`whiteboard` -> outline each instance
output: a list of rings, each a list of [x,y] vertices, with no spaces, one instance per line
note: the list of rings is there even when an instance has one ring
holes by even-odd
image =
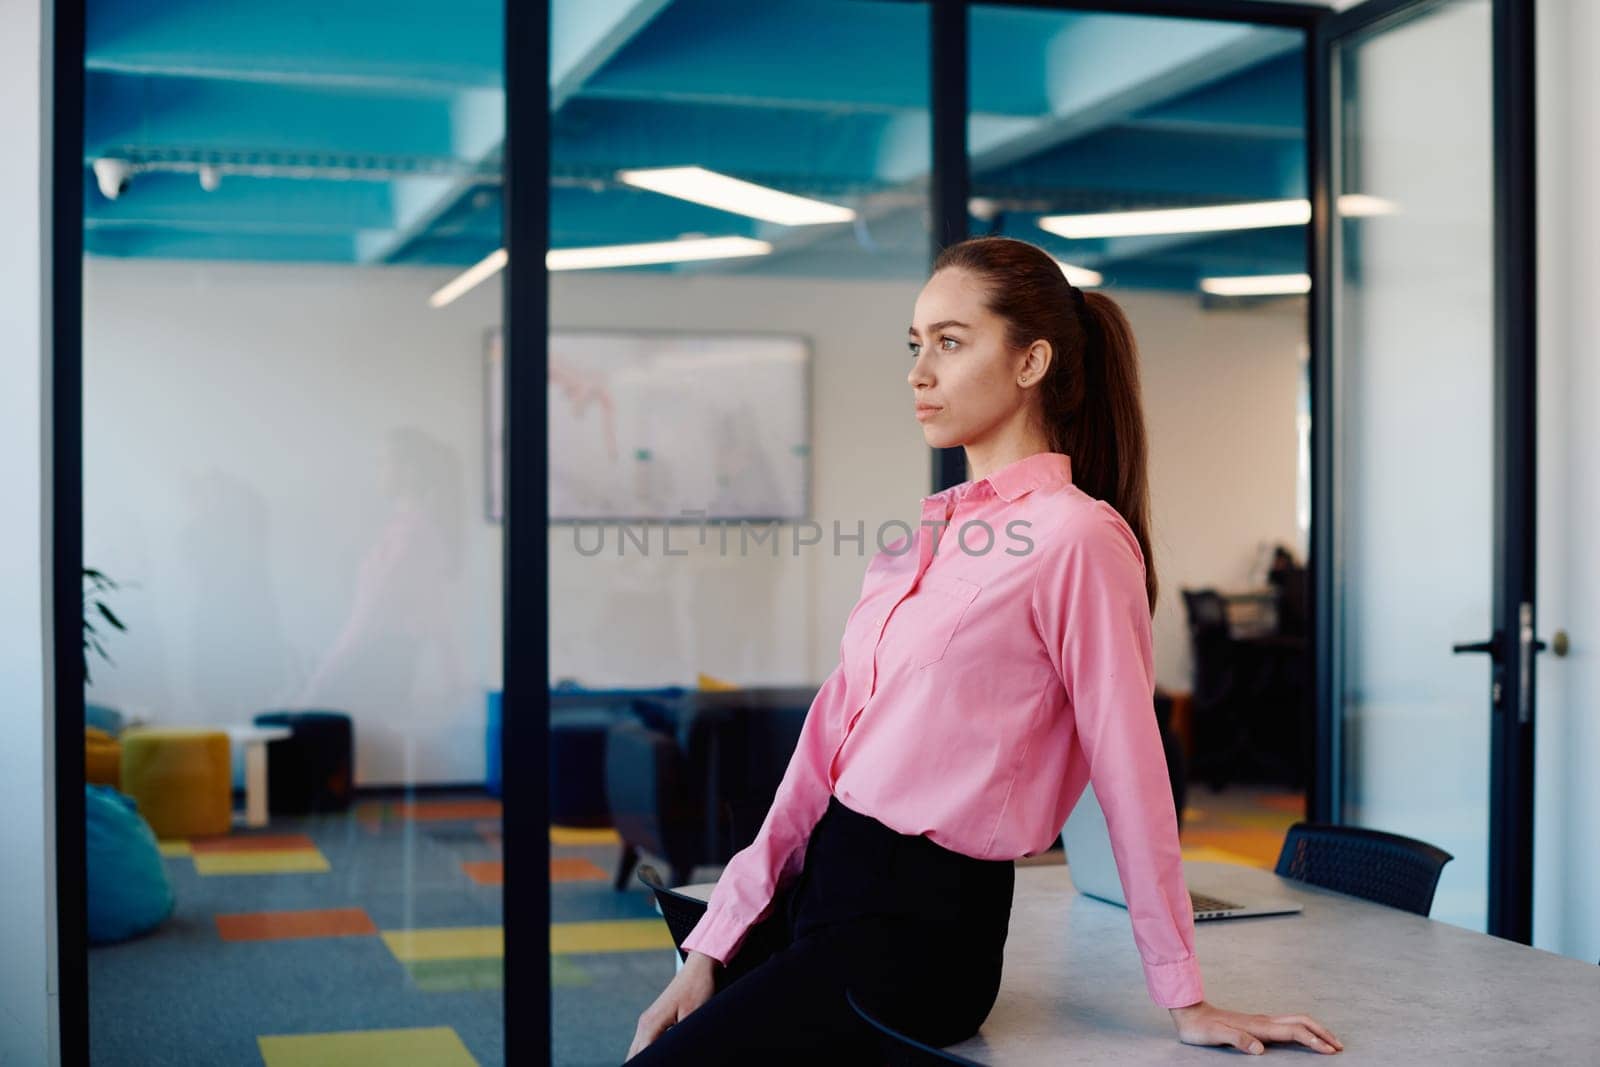
[[[549,338],[548,429],[550,464],[549,503],[551,520],[642,519],[695,522],[705,519],[802,519],[809,515],[809,341],[800,335],[557,330]]]

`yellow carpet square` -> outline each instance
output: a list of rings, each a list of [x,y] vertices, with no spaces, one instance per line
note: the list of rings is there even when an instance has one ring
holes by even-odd
[[[675,946],[666,923],[658,919],[647,919],[556,923],[551,926],[551,953],[595,953],[671,949]]]
[[[193,854],[189,840],[177,839],[178,840],[158,841],[159,852],[163,857],[176,858],[187,857]]]
[[[477,1062],[452,1027],[426,1027],[400,1029],[261,1036],[257,1039],[265,1067],[477,1067]]]
[[[550,842],[556,845],[607,845],[620,844],[621,840],[616,830],[608,827],[592,828],[566,827],[553,825],[550,828]]]
[[[236,875],[327,872],[331,867],[319,849],[272,852],[221,852],[194,856],[195,869],[201,875]]]
[[[381,936],[397,960],[408,963],[429,960],[503,957],[503,929],[498,926],[396,930],[384,931]]]
[[[1255,867],[1264,866],[1255,859],[1212,846],[1202,845],[1181,848],[1182,858],[1188,860],[1227,863]]]

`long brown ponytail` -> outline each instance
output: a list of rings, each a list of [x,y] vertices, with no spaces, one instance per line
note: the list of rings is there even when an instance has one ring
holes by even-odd
[[[1118,304],[1101,292],[1082,292],[1068,282],[1060,266],[1044,249],[1019,239],[991,236],[968,239],[945,248],[935,262],[933,272],[952,267],[968,271],[985,282],[987,308],[1008,323],[1007,344],[1020,350],[1041,339],[1050,341],[1054,355],[1040,387],[1040,412],[1051,449],[1071,456],[1073,482],[1087,494],[1111,504],[1130,526],[1145,557],[1148,606],[1154,615],[1159,586],[1151,548],[1147,442],[1137,350],[1129,322]]]

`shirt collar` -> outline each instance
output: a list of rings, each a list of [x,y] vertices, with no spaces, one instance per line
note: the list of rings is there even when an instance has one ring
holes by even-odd
[[[1032,454],[1002,466],[976,482],[969,480],[925,497],[924,502],[959,500],[981,485],[987,484],[994,493],[1010,503],[1036,488],[1071,485],[1071,464],[1068,454],[1045,451]]]

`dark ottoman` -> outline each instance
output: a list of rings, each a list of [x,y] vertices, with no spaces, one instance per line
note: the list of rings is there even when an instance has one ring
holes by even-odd
[[[352,780],[352,727],[349,715],[333,711],[306,710],[266,712],[256,715],[253,721],[256,726],[286,726],[292,730],[291,738],[268,743],[268,803],[271,814],[293,815],[346,810],[350,805]]]

